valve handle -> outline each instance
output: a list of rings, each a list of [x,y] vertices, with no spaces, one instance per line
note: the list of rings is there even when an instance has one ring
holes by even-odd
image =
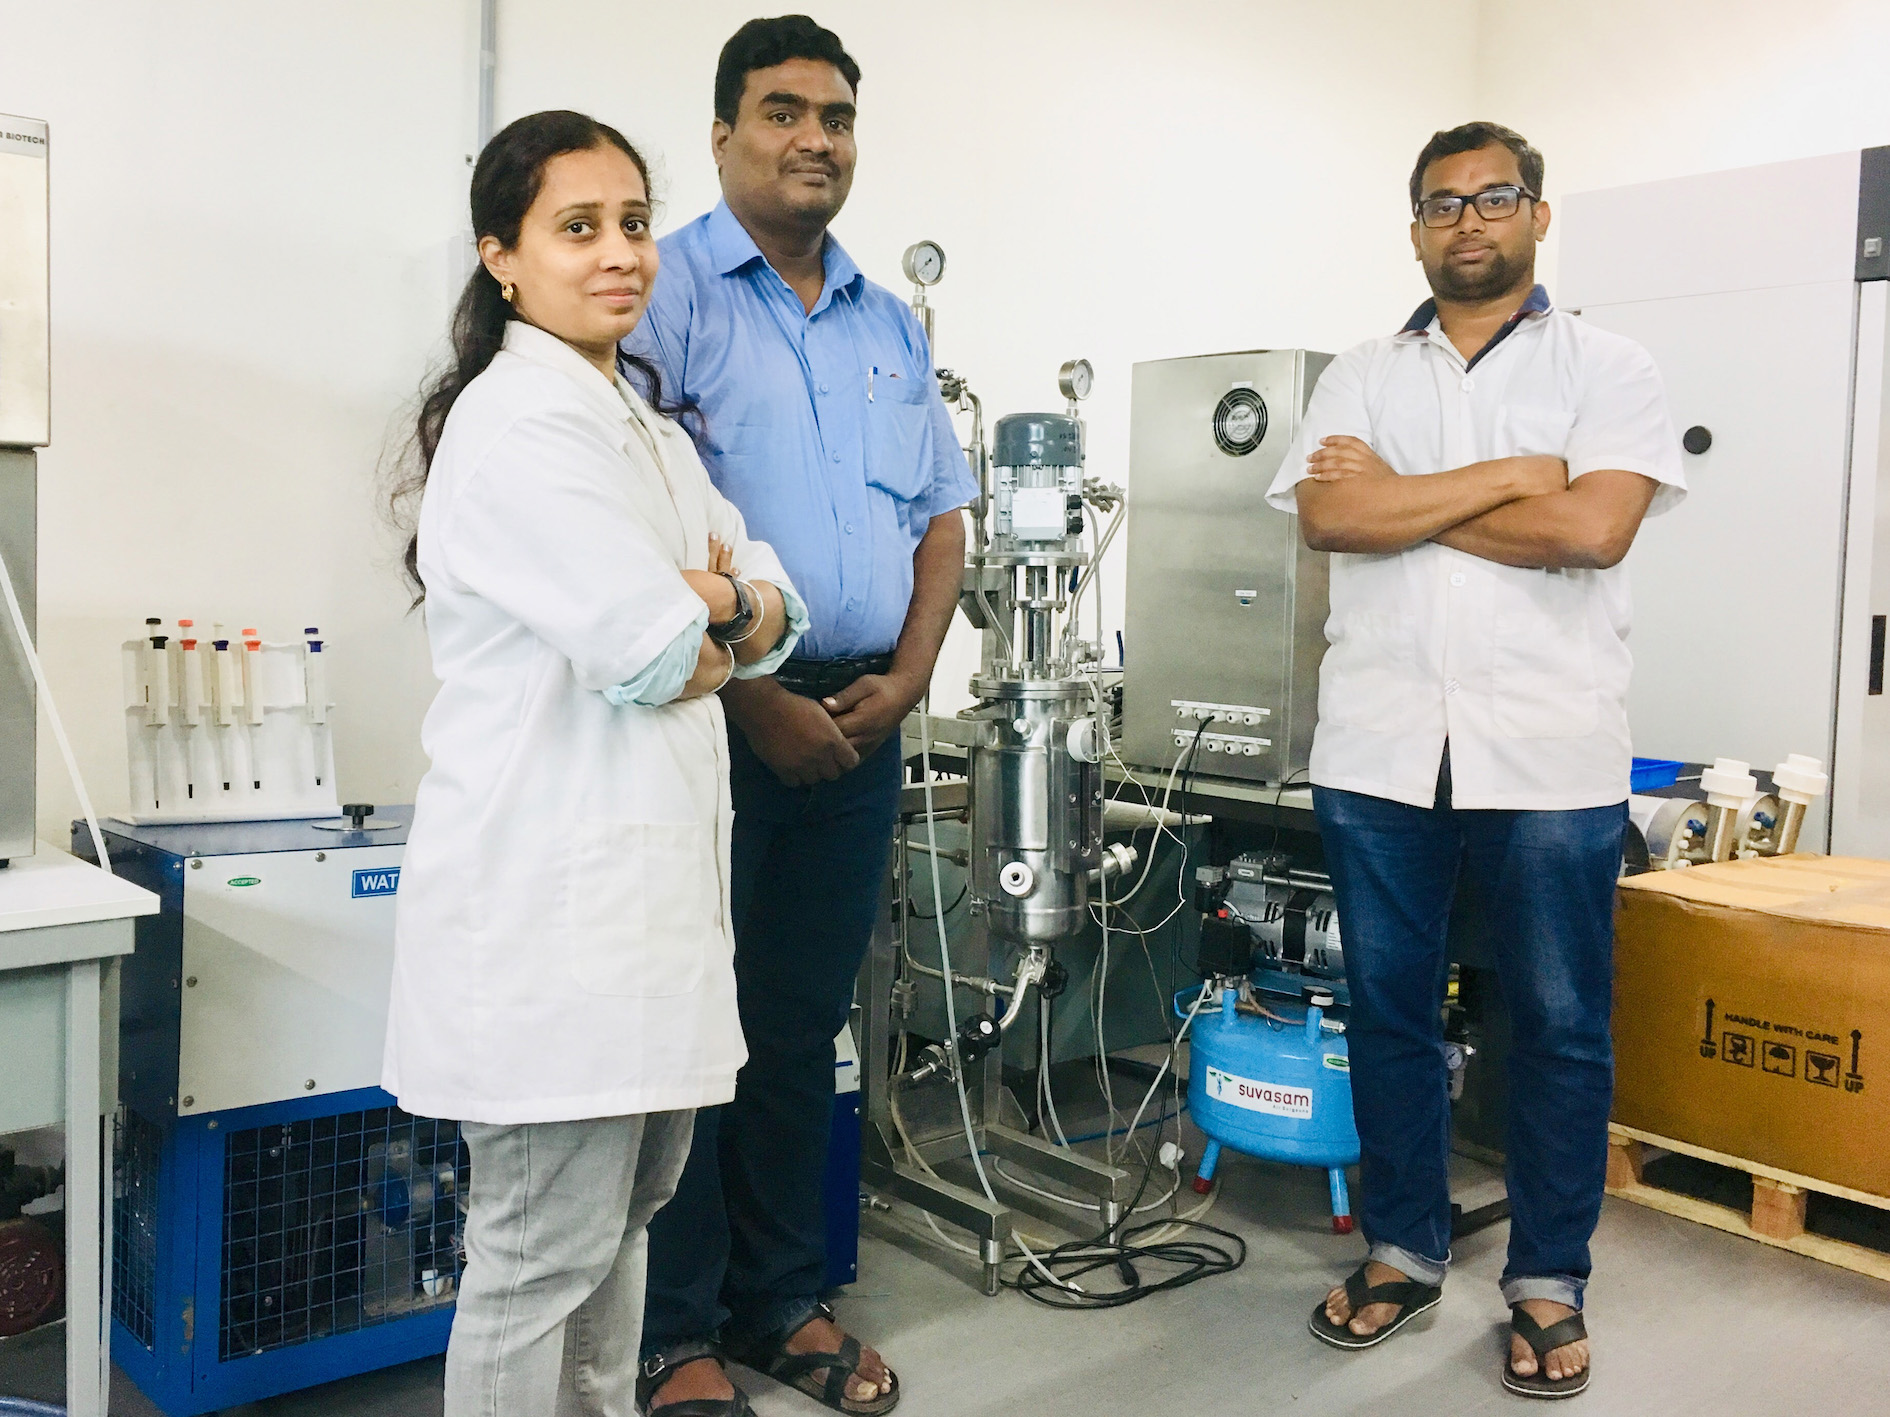
[[[364,830],[366,821],[374,814],[375,804],[352,803],[342,805],[341,811],[349,818],[352,828],[356,830]]]
[[[1002,1033],[998,1020],[987,1014],[979,1014],[966,1019],[960,1026],[957,1042],[957,1050],[960,1058],[967,1062],[975,1061],[996,1048],[1002,1042]]]

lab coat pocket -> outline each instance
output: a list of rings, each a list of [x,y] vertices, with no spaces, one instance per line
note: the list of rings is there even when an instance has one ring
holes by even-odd
[[[883,372],[874,378],[872,399],[866,406],[866,474],[869,482],[902,502],[914,501],[926,490],[930,470],[924,457],[929,413],[930,381],[890,377]]]
[[[1335,618],[1329,630],[1331,647],[1320,665],[1319,720],[1379,732],[1399,732],[1412,726],[1414,706],[1410,688],[1416,677],[1415,625],[1410,616],[1355,612]]]
[[[1599,696],[1594,653],[1590,637],[1590,571],[1510,569],[1503,577],[1496,604],[1492,646],[1493,717],[1497,731],[1509,737],[1536,739],[1586,736],[1596,730],[1599,720]]]
[[[712,828],[694,824],[589,821],[575,826],[568,858],[565,896],[571,969],[579,986],[593,994],[649,998],[674,997],[692,992],[700,985],[711,951],[721,947],[721,885],[714,861]]]

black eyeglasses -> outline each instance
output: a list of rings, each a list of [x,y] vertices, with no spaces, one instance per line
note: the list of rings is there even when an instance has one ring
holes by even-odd
[[[1451,228],[1459,223],[1466,205],[1473,204],[1478,214],[1486,220],[1503,220],[1515,215],[1523,199],[1539,200],[1538,196],[1514,184],[1490,187],[1471,196],[1449,196],[1429,198],[1417,204],[1417,213],[1424,226],[1431,228]]]

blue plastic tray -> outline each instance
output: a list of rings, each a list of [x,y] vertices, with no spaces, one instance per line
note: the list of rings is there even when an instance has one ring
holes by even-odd
[[[1679,761],[1634,757],[1631,766],[1631,791],[1638,793],[1671,786],[1676,782],[1683,764]]]

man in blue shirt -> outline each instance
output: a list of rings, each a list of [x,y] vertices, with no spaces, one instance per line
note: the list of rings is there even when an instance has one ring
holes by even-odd
[[[693,1151],[676,1197],[651,1225],[641,1402],[648,1411],[737,1417],[749,1407],[719,1367],[724,1354],[792,1383],[841,1412],[886,1413],[900,1398],[898,1384],[877,1353],[845,1335],[819,1300],[825,1276],[823,1180],[833,1097],[833,1039],[845,1021],[884,883],[901,779],[900,722],[924,694],[958,597],[966,541],[960,510],[977,492],[934,380],[926,338],[905,303],[864,276],[827,229],[851,188],[858,68],[835,36],[802,15],[747,23],[724,47],[717,69],[712,141],[724,202],[661,242],[663,270],[646,317],[626,346],[659,366],[666,395],[700,409],[705,462],[717,486],[742,510],[750,533],[774,546],[806,603],[810,624],[794,656],[772,676],[731,683],[722,692],[728,716],[733,804],[732,887],[739,1008],[750,1055],[730,1104],[698,1113]]]

